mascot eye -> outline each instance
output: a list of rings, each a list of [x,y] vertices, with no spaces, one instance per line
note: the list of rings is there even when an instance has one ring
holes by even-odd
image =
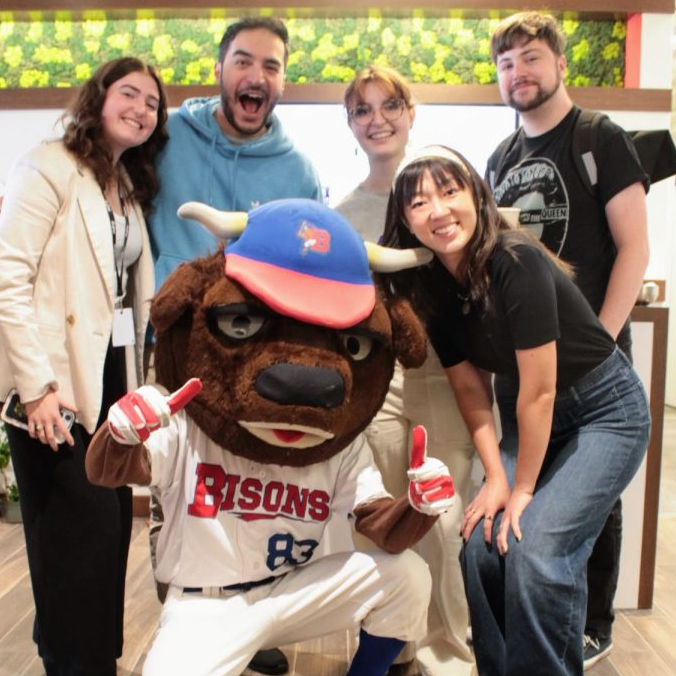
[[[361,361],[367,358],[371,353],[374,341],[372,338],[364,335],[354,334],[342,334],[341,339],[345,348],[351,357],[356,361]]]
[[[217,317],[217,326],[220,331],[229,338],[236,340],[245,340],[253,336],[260,331],[265,322],[265,317],[258,315],[236,314],[224,314]]]

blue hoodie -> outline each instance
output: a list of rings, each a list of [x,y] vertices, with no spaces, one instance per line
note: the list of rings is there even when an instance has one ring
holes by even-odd
[[[275,199],[291,197],[304,197],[321,201],[321,184],[314,168],[306,156],[298,151],[283,130],[279,119],[273,113],[270,130],[262,136],[240,144],[231,142],[222,131],[215,117],[215,112],[220,103],[220,96],[209,98],[194,98],[186,100],[178,110],[170,115],[168,126],[170,139],[158,159],[156,165],[160,188],[148,226],[155,267],[156,290],[179,264],[213,252],[218,245],[217,239],[196,222],[180,219],[176,214],[178,207],[188,201],[199,201],[222,210],[246,211]]]

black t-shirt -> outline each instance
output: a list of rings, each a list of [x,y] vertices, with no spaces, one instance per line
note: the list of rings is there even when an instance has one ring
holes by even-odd
[[[598,191],[596,199],[587,191],[579,176],[572,159],[572,134],[581,109],[573,107],[567,116],[553,129],[537,137],[527,137],[522,128],[500,167],[494,166],[497,159],[494,154],[488,161],[487,175],[493,175],[493,193],[498,206],[513,206],[521,208],[520,221],[522,226],[530,228],[549,249],[574,266],[578,285],[596,313],[600,311],[605,295],[610,273],[617,253],[605,214],[605,205],[617,194],[634,183],[642,182],[647,190],[648,178],[643,170],[631,140],[622,128],[605,118],[598,127],[599,139],[595,143],[594,157],[598,172]]]
[[[430,320],[428,328],[431,342],[445,368],[467,360],[477,366],[493,373],[508,375],[515,382],[519,382],[515,350],[533,348],[553,341],[557,343],[557,389],[568,387],[605,360],[615,348],[615,343],[602,326],[572,279],[559,269],[551,259],[533,243],[516,244],[512,253],[504,249],[504,235],[499,241],[489,261],[491,282],[487,309],[470,305],[464,300],[465,292],[438,262],[436,272],[440,299],[438,315]]]

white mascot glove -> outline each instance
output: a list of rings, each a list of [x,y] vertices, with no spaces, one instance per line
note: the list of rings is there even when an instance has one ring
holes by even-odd
[[[155,387],[144,386],[133,392],[127,394],[119,400],[109,409],[108,418],[108,425],[111,436],[119,443],[127,445],[135,445],[147,440],[151,432],[169,424],[170,416],[181,409],[201,391],[202,387],[201,381],[195,377],[188,381],[177,391],[165,398]]]
[[[427,458],[426,453],[427,434],[424,426],[416,426],[412,432],[412,446],[410,467],[407,473],[410,482],[408,494],[409,502],[414,509],[425,514],[437,516],[447,511],[455,501],[454,483],[449,471],[445,464],[436,458]]]

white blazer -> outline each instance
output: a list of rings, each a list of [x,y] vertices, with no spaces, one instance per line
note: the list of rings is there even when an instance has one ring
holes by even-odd
[[[52,141],[36,147],[18,162],[12,170],[0,218],[0,401],[4,401],[10,388],[16,388],[23,402],[35,401],[51,387],[78,407],[77,420],[92,434],[101,409],[104,363],[112,331],[115,291],[111,285],[115,278],[113,248],[110,223],[102,193],[91,171],[77,162],[60,141]],[[127,349],[127,387],[134,390],[142,380],[142,354],[154,284],[153,266],[145,224],[139,205],[133,205],[142,229],[142,252],[140,258],[129,271],[127,294],[134,312],[136,346]]]

